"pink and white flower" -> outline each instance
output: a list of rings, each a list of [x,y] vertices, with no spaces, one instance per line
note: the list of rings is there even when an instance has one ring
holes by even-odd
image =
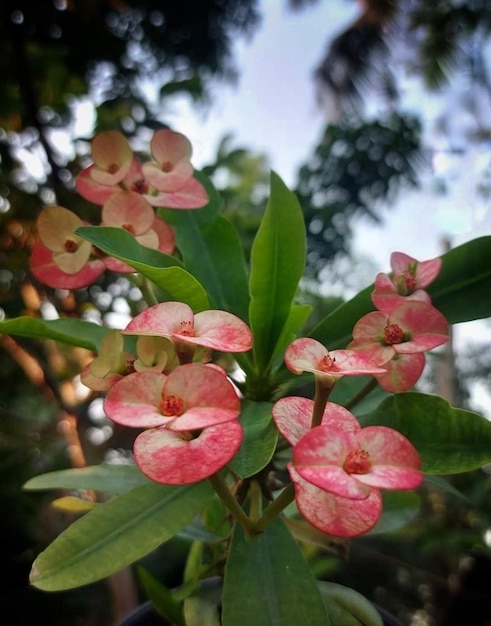
[[[376,276],[374,288],[370,298],[377,309],[389,315],[397,305],[406,300],[419,300],[431,305],[431,299],[425,288],[435,280],[441,270],[441,259],[437,258],[421,262],[410,256],[400,252],[392,252],[390,261],[392,270],[391,275],[380,273]]]
[[[298,441],[293,450],[292,464],[301,477],[319,488],[344,498],[363,499],[369,496],[373,488],[404,490],[417,488],[423,480],[418,453],[408,439],[395,429],[382,426],[369,426],[354,432],[335,424],[324,423],[309,431]]]

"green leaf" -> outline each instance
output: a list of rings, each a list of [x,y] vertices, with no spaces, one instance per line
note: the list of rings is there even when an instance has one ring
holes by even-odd
[[[240,418],[244,431],[243,441],[241,447],[230,463],[231,469],[241,477],[246,478],[258,472],[268,464],[274,453],[278,437],[278,432],[272,420],[272,404],[268,402],[259,402],[249,401],[244,403]]]
[[[0,321],[0,334],[56,340],[71,345],[83,347],[97,352],[101,342],[110,329],[98,325],[94,323],[75,319],[67,319],[45,320],[24,316],[16,318]]]
[[[480,415],[466,410],[451,407],[447,401],[438,396],[413,392],[395,394],[384,400],[373,412],[363,415],[359,419],[363,425],[385,425],[398,430],[412,442],[421,457],[423,472],[430,474],[453,474],[471,471],[491,462],[491,422]]]
[[[382,491],[383,503],[383,509],[382,514],[375,527],[370,530],[370,534],[378,534],[395,531],[401,528],[410,522],[419,514],[421,499],[419,495],[412,491]]]
[[[157,611],[167,620],[175,626],[187,626],[184,621],[182,605],[174,596],[171,590],[170,590],[140,565],[137,569],[138,576],[146,593],[147,596],[151,601]]]
[[[290,314],[283,328],[280,336],[275,347],[272,359],[273,361],[280,357],[282,358],[285,350],[292,341],[297,338],[299,329],[303,326],[312,311],[312,306],[308,304],[293,304],[290,310]]]
[[[470,241],[452,249],[443,255],[441,272],[437,278],[428,288],[428,292],[432,298],[433,305],[440,310],[451,324],[485,318],[491,316],[491,260],[491,235]],[[482,295],[488,293],[488,297]]]
[[[261,534],[252,538],[246,537],[241,526],[235,527],[224,577],[222,622],[224,626],[305,626],[307,614],[309,626],[331,626],[321,595],[316,582],[298,544],[292,536],[282,520],[278,518]]]
[[[187,303],[195,313],[209,308],[209,300],[205,290],[196,278],[183,268],[182,263],[176,258],[153,249],[140,245],[132,235],[123,229],[111,227],[80,227],[76,233],[104,252],[128,264],[166,292],[170,299]]]
[[[101,464],[101,465],[85,467],[84,468],[55,471],[33,477],[23,485],[23,489],[31,491],[36,490],[58,489],[81,490],[90,490],[113,494],[121,494],[149,481],[135,465],[117,465]]]
[[[291,318],[291,309],[305,265],[306,251],[304,218],[297,198],[285,185],[274,171],[271,175],[271,194],[261,224],[254,240],[251,252],[250,290],[251,298],[249,319],[254,338],[254,354],[258,374],[267,370],[277,350],[277,345],[285,326]]]
[[[318,585],[330,617],[332,626],[383,626],[382,618],[373,605],[367,598],[355,590],[336,583],[323,581],[319,581]]]
[[[177,244],[187,269],[198,279],[205,288],[215,307],[233,313],[247,322],[248,316],[249,297],[245,257],[238,233],[233,225],[221,215],[216,216],[214,220],[202,221],[196,211],[181,211],[169,219],[175,231]]]
[[[210,484],[206,481],[189,486],[179,487],[164,486],[153,483],[139,486],[100,505],[71,525],[48,546],[36,559],[31,570],[30,581],[35,587],[47,591],[58,591],[78,587],[101,579],[133,563],[151,552],[164,542],[171,538],[193,520],[213,494]]]

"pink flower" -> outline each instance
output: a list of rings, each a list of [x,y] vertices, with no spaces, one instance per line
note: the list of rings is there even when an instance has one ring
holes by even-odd
[[[163,426],[169,429],[183,432],[196,430],[230,421],[237,418],[240,410],[240,401],[234,387],[223,372],[216,368],[204,364],[190,363],[176,368],[168,375],[153,371],[136,372],[124,377],[109,389],[104,404],[104,409],[108,417],[118,424],[138,428],[152,428]]]
[[[444,316],[431,305],[418,301],[405,301],[394,309],[390,315],[377,311],[371,312],[363,316],[355,325],[353,329],[353,340],[347,348],[365,353],[377,364],[384,365],[399,354],[411,354],[428,351],[448,341],[448,323]]]
[[[273,406],[272,413],[274,421],[281,435],[293,446],[310,430],[311,419],[314,407],[314,400],[302,397],[290,396],[277,400]],[[322,422],[339,426],[351,431],[357,431],[361,428],[358,421],[349,410],[335,403],[327,402],[323,415]]]
[[[161,192],[172,193],[180,190],[186,182],[193,177],[193,167],[190,161],[192,150],[190,142],[183,134],[167,129],[160,129],[155,132],[150,143],[150,148],[154,161],[145,162],[142,166],[142,170],[145,180],[153,187]]]
[[[150,179],[161,180],[161,188],[156,188],[145,176],[142,165],[132,153],[128,162],[129,155],[120,140],[112,143],[106,133],[96,136],[92,145],[92,155],[98,157],[98,163],[93,163],[82,170],[76,177],[76,190],[84,198],[96,204],[102,205],[107,202],[114,192],[129,191],[143,196],[152,206],[176,209],[196,209],[205,206],[209,199],[205,188],[193,175],[194,170],[189,160],[191,154],[189,141],[182,135],[169,130],[156,132],[151,145],[155,147],[155,157],[162,160],[161,166],[157,161],[145,163],[145,170],[150,172]],[[168,171],[161,170],[165,166]]]
[[[355,500],[334,495],[310,483],[302,477],[290,462],[287,467],[295,489],[295,498],[298,510],[307,521],[320,531],[335,536],[347,537],[363,534],[372,528],[380,517],[382,509],[382,500],[378,490],[372,489],[367,498]],[[285,397],[275,402],[272,412],[276,426],[285,439],[294,447],[309,430],[314,402],[305,397]],[[329,401],[325,407],[322,424],[332,425],[356,433],[362,428],[356,418],[345,408]]]
[[[420,468],[420,460],[417,452],[411,443],[399,431],[383,426],[370,426],[354,432],[335,424],[324,423],[309,431],[298,441],[293,450],[292,464],[301,477],[319,488],[344,498],[363,499],[369,496],[373,488],[395,489],[399,490],[414,489],[420,485],[423,478]]]
[[[322,532],[333,536],[344,537],[350,537],[362,535],[374,527],[382,513],[382,500],[380,492],[374,488],[365,499],[352,499],[334,495],[319,488],[302,478],[293,466],[289,463],[288,470],[295,489],[295,498],[297,507],[302,516],[313,526]]]
[[[252,345],[252,334],[248,326],[238,317],[230,313],[219,310],[208,310],[193,314],[191,307],[181,302],[164,302],[150,307],[139,314],[127,325],[123,332],[129,334],[162,336],[171,338],[177,345],[179,355],[183,356],[186,346],[193,348],[197,346],[202,346],[210,349],[227,352],[244,352],[250,349]]]
[[[348,375],[381,374],[385,373],[385,369],[377,365],[366,355],[350,350],[339,350],[329,351],[317,340],[310,338],[300,338],[295,340],[290,344],[285,353],[285,363],[289,370],[296,374],[300,374],[305,371],[312,372],[316,378],[328,381],[332,383],[343,376]]]
[[[242,428],[237,419],[240,409],[240,400],[234,388],[222,369],[202,364],[187,364],[178,367],[167,376],[154,371],[137,372],[124,377],[109,389],[104,404],[104,409],[108,417],[118,424],[146,429],[135,440],[133,449],[136,463],[141,471],[152,480],[164,484],[186,484],[200,481],[214,474],[227,464],[239,449],[242,439]]]
[[[91,145],[91,154],[94,162],[94,166],[91,171],[91,178],[97,183],[106,186],[112,186],[121,182],[130,169],[133,158],[133,153],[127,139],[119,131],[107,131],[100,133],[93,138]]]
[[[37,228],[40,240],[34,245],[30,259],[31,272],[40,282],[54,288],[74,289],[84,287],[95,281],[105,270],[104,262],[99,259],[91,259],[93,249],[90,243],[75,234],[76,229],[84,224],[74,213],[61,206],[51,206],[42,210],[38,217]]]
[[[441,259],[437,258],[421,262],[401,252],[394,252],[391,256],[391,264],[392,272],[391,276],[381,272],[376,277],[374,289],[371,295],[372,301],[376,308],[385,313],[390,314],[397,305],[409,299],[422,301],[431,304],[431,298],[424,289],[435,280],[441,269]]]
[[[140,470],[150,479],[161,484],[174,485],[182,485],[198,482],[205,479],[219,471],[230,461],[239,449],[242,441],[242,427],[238,421],[235,420],[215,426],[211,426],[204,429],[194,438],[185,433],[176,432],[162,428],[156,428],[142,432],[136,439],[134,443],[134,455],[135,461]]]

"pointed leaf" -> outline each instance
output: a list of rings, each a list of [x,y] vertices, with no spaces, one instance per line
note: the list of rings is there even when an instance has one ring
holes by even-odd
[[[250,314],[250,323],[254,338],[254,352],[258,373],[266,370],[275,354],[277,344],[285,325],[290,318],[292,304],[296,294],[299,282],[304,272],[306,253],[304,218],[297,198],[276,174],[271,173],[271,194],[261,224],[252,246],[251,257],[250,291],[251,295]]]
[[[272,419],[272,404],[267,402],[251,402],[245,402],[239,420],[243,427],[243,439],[241,447],[229,464],[233,471],[243,478],[249,477],[263,469],[270,461],[274,453],[278,437],[278,432]]]
[[[31,570],[30,582],[37,588],[48,591],[59,591],[81,586],[101,579],[129,565],[153,551],[162,543],[174,536],[194,518],[212,496],[213,492],[208,482],[182,487],[167,487],[153,483],[143,485],[104,503],[71,525],[48,546],[36,559]]]
[[[491,422],[480,415],[466,410],[451,407],[447,401],[438,396],[413,392],[395,394],[386,399],[373,411],[360,417],[360,422],[364,425],[385,425],[398,430],[410,440],[418,452],[422,462],[422,471],[429,474],[452,474],[470,471],[491,463]]]
[[[451,324],[484,318],[491,316],[491,297],[483,297],[483,294],[491,294],[491,235],[472,240],[452,249],[442,257],[442,267],[440,273],[436,279],[427,289],[432,299],[433,305],[440,310]]]
[[[76,231],[79,235],[107,254],[125,262],[150,280],[157,286],[167,292],[170,299],[188,303],[196,313],[209,308],[209,301],[205,290],[198,280],[183,268],[182,264],[177,258],[139,244],[132,235],[123,229],[110,227],[81,227]]]
[[[147,595],[158,612],[166,619],[175,626],[186,626],[183,615],[182,605],[174,596],[172,592],[149,572],[140,566],[137,569],[138,576]]]
[[[234,531],[224,578],[222,626],[268,626],[305,626],[307,613],[309,626],[330,626],[331,622],[328,617],[317,584],[298,544],[292,536],[282,520],[278,518],[261,534],[253,538],[245,537],[242,527],[237,525]]]
[[[90,490],[113,494],[123,493],[141,485],[150,482],[135,465],[116,465],[102,464],[100,465],[81,468],[55,471],[33,477],[23,485],[23,489],[30,491],[37,490],[57,489],[78,490]]]
[[[170,216],[168,211],[165,218],[173,225],[176,236],[177,245],[187,268],[201,283],[206,289],[215,307],[235,314],[247,322],[249,299],[246,265],[243,249],[237,232],[231,223],[221,216],[217,216],[211,221],[203,221],[199,211],[174,211]]]
[[[17,318],[0,321],[0,334],[56,340],[68,344],[83,347],[97,352],[101,342],[110,329],[98,325],[94,323],[75,319],[67,319],[45,320],[23,316]]]
[[[382,618],[373,605],[367,598],[355,590],[339,584],[323,581],[318,582],[319,587],[331,620],[332,626],[383,626]]]

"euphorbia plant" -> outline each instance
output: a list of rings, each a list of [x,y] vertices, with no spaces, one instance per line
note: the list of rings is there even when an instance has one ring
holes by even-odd
[[[76,188],[84,198],[101,206],[99,226],[85,224],[65,206],[43,208],[38,219],[38,237],[30,262],[34,276],[52,287],[75,289],[91,284],[105,269],[122,272],[140,286],[146,304],[123,329],[105,328],[83,320],[19,318],[0,321],[0,332],[51,339],[93,349],[94,359],[81,373],[82,383],[103,396],[107,418],[136,432],[131,466],[105,464],[47,474],[30,479],[25,489],[83,489],[112,494],[73,523],[33,562],[31,583],[42,590],[57,591],[89,584],[130,565],[184,530],[189,538],[199,525],[199,541],[220,545],[211,562],[188,565],[186,585],[170,594],[153,592],[153,601],[172,624],[193,626],[196,603],[208,616],[206,624],[303,626],[307,612],[309,626],[333,626],[347,623],[380,624],[380,617],[369,602],[353,590],[316,582],[303,546],[308,543],[347,542],[374,531],[383,520],[383,495],[418,490],[428,476],[467,472],[491,462],[491,424],[480,415],[449,406],[443,398],[416,390],[429,352],[448,341],[449,325],[491,315],[491,301],[481,296],[491,285],[491,238],[476,239],[433,260],[421,262],[400,251],[391,255],[392,270],[306,332],[311,307],[298,300],[306,259],[306,233],[300,205],[275,172],[271,174],[270,197],[247,264],[238,232],[221,214],[221,199],[208,180],[191,167],[191,145],[183,135],[164,128],[153,135],[149,157],[136,156],[121,133],[107,132],[93,138],[92,163],[78,175]],[[211,573],[219,575],[223,587],[215,608],[199,595],[201,578]],[[207,525],[219,503],[226,513],[219,533]]]

